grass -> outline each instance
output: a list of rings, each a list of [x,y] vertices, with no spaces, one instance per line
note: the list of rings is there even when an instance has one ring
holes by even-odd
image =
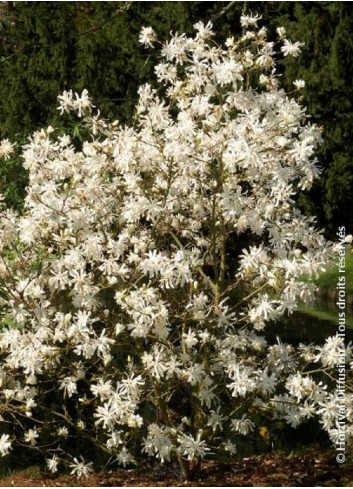
[[[331,267],[325,272],[321,272],[316,282],[319,288],[326,289],[336,289],[337,284],[339,275],[338,265],[336,264]],[[345,276],[346,278],[346,294],[353,294],[353,256],[352,249],[347,248],[346,251]]]
[[[337,310],[333,309],[331,310],[325,307],[324,308],[319,305],[315,305],[312,307],[307,307],[302,304],[298,306],[298,311],[306,314],[314,318],[331,322],[337,324]],[[322,290],[336,290],[339,274],[338,264],[333,264],[328,270],[319,274],[319,278],[315,281],[316,285]],[[345,285],[346,295],[353,294],[353,254],[352,249],[347,247],[346,250],[345,275]],[[348,314],[346,316],[346,327],[353,330],[353,316]]]
[[[338,319],[337,318],[337,311],[320,308],[319,306],[310,307],[310,308],[303,305],[299,305],[297,310],[310,316],[318,319],[328,321],[337,324]],[[353,316],[346,314],[345,321],[346,327],[353,330]]]

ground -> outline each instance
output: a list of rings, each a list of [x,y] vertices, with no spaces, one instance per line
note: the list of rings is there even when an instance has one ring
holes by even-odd
[[[276,486],[285,487],[353,487],[353,460],[339,466],[335,460],[335,453],[331,451],[319,454],[317,449],[313,448],[305,454],[289,456],[279,452],[253,457],[248,457],[227,465],[219,465],[210,462],[205,465],[201,479],[195,482],[181,481],[176,471],[160,467],[152,469],[138,470],[120,470],[94,474],[88,478],[78,479],[71,475],[51,476],[34,467],[11,475],[5,479],[0,480],[0,487],[118,487],[135,486],[139,487],[198,486],[255,487],[253,486],[272,487]]]

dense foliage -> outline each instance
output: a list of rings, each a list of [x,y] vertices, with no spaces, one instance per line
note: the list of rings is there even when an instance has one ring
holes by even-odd
[[[238,18],[246,2],[163,2],[1,2],[0,82],[1,137],[17,136],[20,143],[31,132],[43,123],[59,125],[55,110],[56,95],[69,87],[79,92],[88,87],[91,95],[105,117],[129,120],[133,113],[138,85],[153,81],[153,69],[158,53],[141,50],[136,42],[142,25],[150,25],[164,37],[172,30],[190,33],[196,20],[213,20],[222,36],[239,33]],[[272,34],[278,25],[284,25],[289,35],[305,42],[302,57],[282,66],[284,87],[289,91],[293,79],[300,77],[306,81],[303,100],[315,122],[324,128],[324,143],[318,151],[320,163],[324,170],[323,175],[307,196],[301,195],[300,204],[306,212],[317,215],[320,223],[334,234],[339,224],[353,225],[351,212],[353,195],[352,187],[353,171],[350,155],[350,143],[353,138],[352,101],[352,38],[353,6],[348,2],[252,2],[251,9],[260,14]],[[20,209],[23,202],[25,179],[19,160],[0,166],[1,189],[8,203]],[[80,133],[79,126],[70,126],[69,121],[61,120],[60,124],[68,126],[77,138]],[[14,182],[12,176],[17,173],[20,178]]]
[[[149,84],[140,86],[132,123],[109,122],[96,113],[86,90],[80,94],[65,90],[58,100],[61,114],[76,113],[87,136],[78,148],[70,136],[50,127],[35,132],[21,154],[30,178],[22,214],[3,206],[0,217],[1,259],[0,273],[2,322],[9,324],[0,334],[2,361],[0,369],[2,418],[6,429],[0,438],[0,454],[5,455],[16,445],[32,447],[45,455],[49,471],[66,464],[79,476],[90,472],[90,462],[77,458],[76,447],[69,441],[83,439],[122,466],[134,463],[141,454],[164,461],[178,460],[185,477],[196,476],[203,458],[234,456],[238,441],[260,427],[264,419],[283,420],[294,428],[309,419],[317,419],[334,443],[340,438],[338,394],[332,371],[339,361],[347,366],[347,382],[352,353],[340,337],[328,338],[324,345],[268,344],[261,331],[271,322],[296,309],[299,300],[312,300],[315,289],[311,279],[327,264],[334,251],[310,219],[297,210],[293,199],[298,189],[309,190],[318,174],[314,152],[321,140],[321,130],[310,122],[298,99],[303,80],[293,80],[294,97],[286,95],[276,71],[275,55],[298,57],[303,43],[289,41],[284,28],[278,28],[274,41],[268,40],[265,28],[257,28],[258,16],[241,16],[243,32],[239,38],[228,37],[223,45],[215,42],[211,24],[196,23],[194,36],[174,34],[161,48],[161,61],[155,67],[157,91]],[[156,52],[161,47],[151,26],[142,28],[139,41]],[[237,271],[232,273],[229,243],[245,238],[248,245],[237,255]],[[347,391],[346,436],[352,435],[352,395]],[[4,159],[14,151],[11,143],[5,139],[0,146]]]

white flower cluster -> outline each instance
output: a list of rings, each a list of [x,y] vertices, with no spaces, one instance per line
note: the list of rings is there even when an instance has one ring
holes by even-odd
[[[223,47],[212,42],[212,25],[197,23],[195,37],[175,34],[162,48],[162,60],[155,69],[164,97],[148,84],[140,88],[135,122],[129,127],[92,117],[92,106],[86,90],[80,95],[66,92],[59,97],[61,113],[75,111],[92,133],[79,151],[68,136],[56,137],[53,127],[35,133],[23,150],[24,165],[30,175],[23,215],[2,207],[0,218],[0,307],[2,322],[9,325],[0,332],[1,363],[0,370],[2,415],[25,428],[21,442],[46,452],[48,470],[56,471],[59,463],[67,463],[77,475],[88,475],[91,466],[64,452],[67,438],[81,435],[124,465],[133,463],[136,449],[163,461],[177,458],[186,474],[189,466],[211,453],[235,453],[237,438],[255,431],[252,409],[272,418],[280,417],[293,426],[316,415],[332,436],[335,428],[335,394],[327,375],[337,360],[338,341],[331,337],[324,346],[295,348],[280,342],[270,345],[259,333],[267,323],[295,310],[299,300],[312,300],[315,288],[308,278],[316,276],[329,260],[332,250],[310,218],[304,217],[294,205],[296,189],[309,188],[319,172],[313,154],[321,138],[319,128],[307,122],[304,108],[280,88],[275,66],[275,44],[267,40],[265,28],[257,30],[258,17],[242,17],[243,28],[251,28],[238,40],[228,39]],[[284,54],[298,55],[300,44],[288,42],[283,29],[279,32]],[[16,440],[7,433],[0,437],[0,454],[6,455]],[[149,46],[156,38],[152,29],[144,27],[139,40]],[[243,244],[241,256],[230,257],[229,245],[233,240]],[[347,434],[351,433],[352,409],[347,410]],[[352,360],[352,351],[346,350],[347,365]]]
[[[82,117],[86,113],[92,108],[92,104],[90,99],[88,93],[87,89],[85,89],[80,96],[78,93],[73,94],[72,90],[64,91],[61,95],[57,96],[60,103],[58,109],[62,115],[65,112],[69,113],[72,112],[77,112],[78,117]]]

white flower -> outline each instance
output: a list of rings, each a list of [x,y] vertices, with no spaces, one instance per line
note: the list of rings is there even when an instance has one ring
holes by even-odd
[[[77,378],[73,376],[71,376],[63,379],[60,385],[60,389],[63,389],[65,394],[69,397],[72,397],[73,394],[77,393]]]
[[[274,392],[275,389],[277,384],[277,380],[276,375],[272,373],[270,374],[266,371],[262,372],[261,372],[258,379],[258,383],[261,390],[265,395],[268,395]]]
[[[75,475],[79,478],[84,477],[88,477],[92,472],[93,474],[93,470],[91,467],[93,464],[93,462],[86,463],[83,457],[82,456],[80,457],[81,461],[80,461],[76,458],[73,459],[73,464],[72,462],[69,466],[72,470],[71,469],[71,474]]]
[[[12,143],[7,139],[3,139],[0,143],[0,158],[4,158],[7,161],[14,152],[14,144]]]
[[[296,397],[299,402],[303,397],[308,396],[313,398],[318,390],[322,387],[322,384],[318,385],[314,382],[310,376],[303,376],[299,373],[297,373],[289,377],[286,383],[286,387],[292,396]]]
[[[0,455],[3,456],[7,455],[10,451],[11,447],[11,441],[7,441],[9,440],[9,435],[5,434],[2,434],[0,438]]]
[[[231,422],[232,428],[237,432],[244,436],[247,435],[254,430],[255,425],[254,424],[250,419],[247,419],[245,414],[244,414],[241,419],[232,419]]]
[[[145,46],[146,47],[154,48],[153,43],[157,40],[156,35],[152,27],[142,27],[142,28],[139,35],[139,42]]]
[[[241,26],[246,28],[249,27],[256,27],[257,25],[257,23],[262,17],[258,15],[254,15],[250,14],[251,15],[242,15],[240,19],[241,23]]]
[[[284,56],[288,56],[289,55],[294,57],[298,57],[301,52],[301,48],[304,44],[305,43],[298,42],[292,43],[289,39],[285,39],[281,48],[282,53],[283,51]]]
[[[77,112],[78,113],[78,117],[81,117],[86,113],[90,111],[92,107],[92,103],[90,97],[89,97],[87,89],[84,89],[80,96],[78,93],[75,93],[74,108]]]
[[[284,417],[286,421],[292,428],[296,428],[303,422],[304,418],[302,414],[299,409],[294,408],[290,408],[292,409],[289,409]]]
[[[26,402],[25,410],[26,414],[26,416],[31,417],[32,415],[32,409],[36,407],[37,407],[37,403],[33,400],[35,399],[28,399]]]
[[[196,344],[197,346],[198,340],[196,336],[196,333],[189,329],[188,333],[184,333],[183,336],[183,342],[188,349],[193,348]]]
[[[68,113],[73,111],[77,111],[78,117],[82,117],[84,114],[89,112],[93,108],[92,103],[88,93],[87,89],[84,89],[81,94],[75,93],[75,98],[72,90],[64,91],[61,95],[57,96],[60,103],[59,107],[57,107],[61,114],[64,112]]]
[[[116,410],[116,408],[108,402],[102,406],[98,406],[97,411],[94,415],[97,419],[98,420],[94,423],[97,425],[102,424],[103,428],[108,429],[112,429],[119,418],[118,417]]]
[[[111,381],[105,381],[105,382],[101,379],[100,378],[97,384],[92,384],[91,386],[91,390],[94,395],[99,397],[102,399],[108,399],[112,394],[113,390]]]
[[[293,81],[293,85],[299,90],[305,87],[305,81],[300,79],[296,79],[298,80]]]
[[[51,458],[46,460],[47,467],[49,471],[53,473],[57,472],[58,468],[59,461],[56,455],[55,455]]]
[[[60,112],[62,115],[64,111],[68,113],[73,110],[74,106],[73,94],[72,90],[68,91],[65,90],[62,94],[58,96],[58,100],[60,103],[59,107],[56,109],[60,110]]]
[[[225,417],[220,414],[220,408],[217,408],[217,411],[211,410],[210,415],[208,418],[207,422],[207,426],[210,426],[214,433],[218,428],[221,432],[223,430],[223,426],[222,425],[224,418]]]
[[[234,37],[230,37],[226,39],[225,46],[229,48],[234,46]]]
[[[192,460],[196,458],[204,458],[206,454],[210,449],[206,445],[206,441],[201,439],[202,435],[202,432],[198,432],[196,439],[193,436],[182,433],[182,434],[178,436],[178,444],[179,442],[178,450],[182,456],[185,456],[188,460]]]
[[[345,357],[346,353],[345,350],[344,339],[339,336],[332,336],[327,338],[323,347],[317,347],[318,353],[315,359],[317,361],[321,361],[324,367],[328,366],[333,367],[339,362],[340,358]]]
[[[117,454],[117,462],[120,464],[124,467],[127,465],[135,463],[134,457],[132,455],[124,446],[121,451]]]
[[[209,21],[205,27],[204,23],[201,21],[197,22],[199,23],[194,24],[194,27],[198,32],[196,39],[208,39],[214,35],[213,31],[212,30],[212,23]]]
[[[32,446],[36,445],[36,440],[39,436],[39,435],[36,429],[30,429],[25,433],[25,437],[24,437],[26,442],[31,444]]]
[[[236,445],[229,440],[226,441],[228,442],[223,442],[224,450],[228,452],[229,452],[230,455],[234,455],[235,454],[237,450],[236,449]]]
[[[286,35],[286,29],[283,27],[279,27],[276,29],[276,33],[277,32],[279,37],[281,38],[279,39],[283,39]]]
[[[249,392],[253,391],[256,387],[256,383],[250,376],[250,369],[246,368],[241,368],[238,364],[233,367],[232,365],[231,370],[230,377],[232,382],[226,386],[232,391],[232,396],[235,397],[240,396],[244,396]]]
[[[66,438],[67,438],[67,437],[69,433],[68,429],[65,427],[61,427],[57,430],[57,434],[59,437]]]
[[[163,462],[170,459],[173,448],[173,444],[171,439],[169,435],[169,428],[160,428],[157,424],[153,423],[148,428],[148,435],[146,439],[144,439],[144,446],[143,450],[150,456],[155,455]]]

